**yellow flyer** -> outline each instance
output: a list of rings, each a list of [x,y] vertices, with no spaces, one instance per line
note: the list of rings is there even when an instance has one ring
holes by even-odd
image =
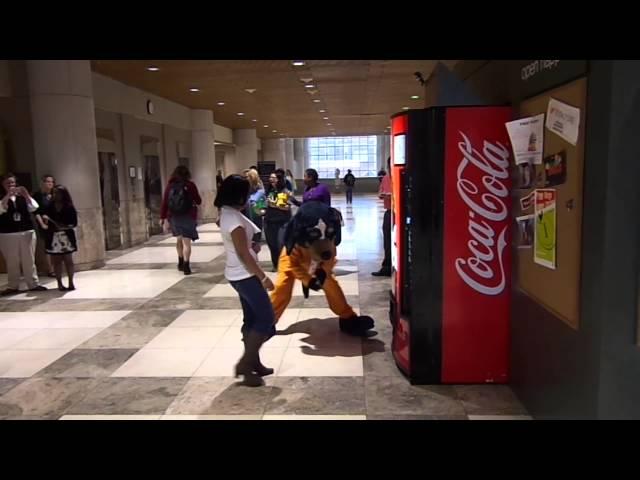
[[[555,189],[537,189],[535,192],[535,219],[534,242],[534,262],[542,266],[552,269],[556,269],[556,205],[557,193]]]

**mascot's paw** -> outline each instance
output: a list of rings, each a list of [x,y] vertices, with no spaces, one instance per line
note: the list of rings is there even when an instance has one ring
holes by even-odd
[[[350,335],[357,336],[366,336],[368,330],[372,329],[374,325],[374,321],[371,317],[367,316],[356,316],[346,319],[339,319],[339,326],[341,331]]]

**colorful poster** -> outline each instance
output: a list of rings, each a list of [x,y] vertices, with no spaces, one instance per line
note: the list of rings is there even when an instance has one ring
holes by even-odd
[[[531,209],[534,205],[535,195],[535,190],[528,195],[525,196],[520,199],[520,203],[521,209],[524,213],[525,212]]]
[[[545,173],[545,187],[553,187],[566,183],[567,168],[566,170],[566,152],[563,151],[546,157],[543,161]]]
[[[546,128],[552,131],[571,144],[575,146],[578,140],[580,117],[580,109],[566,104],[552,98],[549,102],[546,123]]]
[[[544,118],[544,114],[536,115],[538,116],[525,118],[506,123],[506,127],[508,132],[515,156],[515,161],[516,165],[527,163],[534,164],[541,164],[543,152]]]
[[[535,219],[534,242],[534,262],[542,266],[552,269],[556,269],[556,203],[557,195],[555,189],[540,189],[535,191]]]
[[[535,214],[523,215],[525,216],[516,217],[517,229],[517,238],[516,240],[517,248],[532,248],[534,240],[534,234]]]
[[[536,167],[528,162],[519,164],[516,168],[517,173],[515,189],[525,190],[533,187],[533,183],[535,179],[536,173]]]

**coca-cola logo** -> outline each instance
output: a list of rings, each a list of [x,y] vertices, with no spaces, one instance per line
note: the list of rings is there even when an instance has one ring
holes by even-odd
[[[463,140],[458,143],[459,151],[463,155],[457,169],[457,190],[460,197],[469,208],[468,215],[468,230],[470,237],[467,244],[470,254],[467,258],[456,258],[455,265],[457,273],[465,283],[475,290],[485,295],[498,295],[503,292],[506,282],[503,253],[506,246],[507,218],[509,213],[507,205],[509,190],[505,184],[509,177],[509,150],[499,142],[493,143],[484,140],[482,152],[474,148],[469,139],[464,133],[459,132]],[[469,172],[468,167],[478,169],[482,172],[481,181],[475,183],[464,175]],[[496,228],[500,230],[496,242]]]

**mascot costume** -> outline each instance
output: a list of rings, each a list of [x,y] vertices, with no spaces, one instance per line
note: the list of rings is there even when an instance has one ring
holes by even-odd
[[[369,329],[373,328],[374,322],[372,318],[367,316],[358,316],[348,304],[344,294],[333,273],[336,262],[336,248],[341,242],[341,216],[338,211],[321,202],[310,201],[302,204],[295,215],[285,226],[282,232],[282,242],[284,246],[278,261],[278,273],[274,290],[271,294],[271,301],[275,311],[276,319],[280,318],[290,301],[296,278],[302,282],[304,294],[307,298],[309,289],[316,291],[324,290],[330,308],[339,318],[339,326],[341,331],[354,336],[366,336]]]

